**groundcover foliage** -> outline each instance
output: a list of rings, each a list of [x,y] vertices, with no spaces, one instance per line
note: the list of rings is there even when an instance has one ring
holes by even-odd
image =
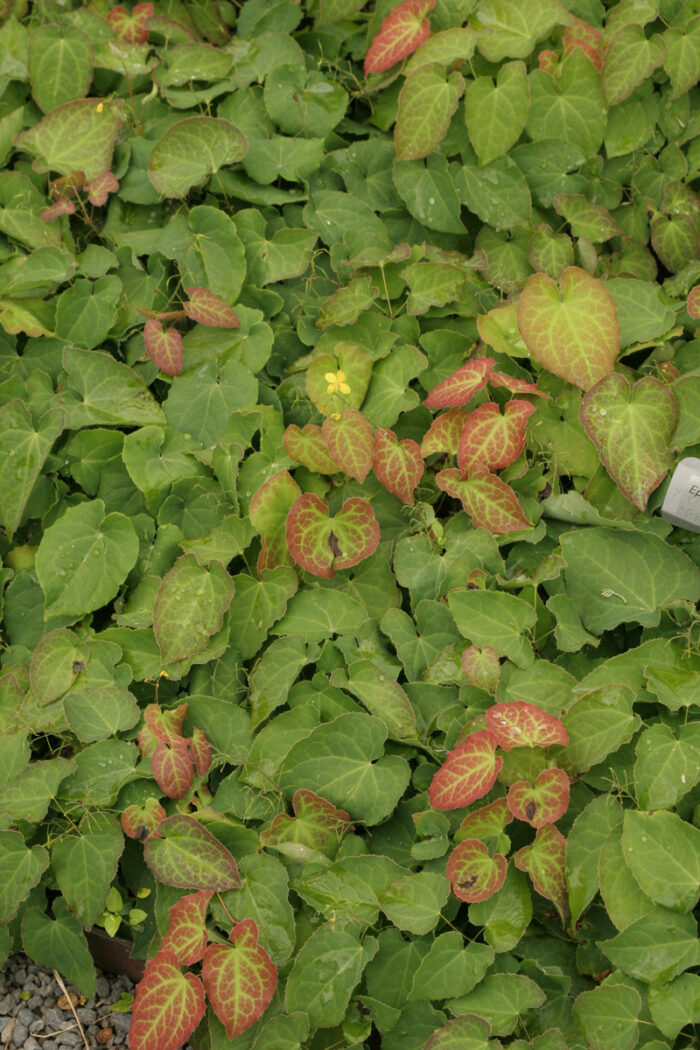
[[[700,629],[700,538],[671,526],[657,514],[674,463],[700,452],[700,201],[692,186],[700,171],[700,20],[694,0],[408,0],[365,6],[361,0],[167,0],[134,6],[0,3],[0,543],[3,610],[0,703],[0,953],[21,949],[92,994],[96,980],[84,930],[131,931],[136,953],[150,960],[134,1004],[131,1047],[175,1050],[190,1037],[196,1049],[378,1046],[392,1050],[690,1047],[700,1014],[700,951],[694,914],[700,883]]]

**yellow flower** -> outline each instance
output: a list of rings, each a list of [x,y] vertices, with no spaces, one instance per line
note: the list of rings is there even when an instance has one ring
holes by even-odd
[[[98,113],[102,113],[104,108],[104,104],[101,100],[96,107],[96,112]]]
[[[335,373],[329,372],[324,375],[324,379],[328,384],[327,390],[328,394],[334,394],[339,393],[346,395],[351,392],[351,388],[347,383],[345,374],[341,369]]]

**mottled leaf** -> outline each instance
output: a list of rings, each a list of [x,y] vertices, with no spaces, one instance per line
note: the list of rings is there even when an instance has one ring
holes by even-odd
[[[512,815],[536,828],[554,823],[562,817],[568,808],[569,800],[569,778],[563,770],[553,768],[542,771],[537,777],[534,786],[524,780],[511,785],[509,789],[507,803]]]
[[[209,945],[204,954],[202,977],[207,995],[216,1014],[225,1026],[228,1038],[232,1040],[250,1027],[266,1009],[273,996],[277,981],[277,971],[266,952],[258,943],[258,927],[253,919],[245,919],[233,926],[229,934],[230,947],[218,944]]]
[[[400,441],[390,429],[380,428],[374,432],[373,469],[376,477],[385,488],[404,503],[410,505],[414,504],[414,492],[421,479],[423,472],[423,463],[420,448],[416,442],[410,439]]]
[[[563,923],[565,922],[567,903],[565,864],[566,840],[554,825],[547,824],[537,830],[536,836],[532,845],[521,848],[515,855],[515,865],[528,873],[537,892],[554,903]]]
[[[182,368],[184,352],[182,338],[177,328],[173,327],[165,329],[159,320],[148,319],[144,327],[144,340],[146,351],[153,362],[168,375],[177,376]]]
[[[175,953],[166,950],[157,954],[148,964],[143,976],[138,985],[132,1011],[131,1024],[129,1032],[129,1045],[135,1050],[176,1050],[184,1044],[200,1022],[205,1012],[205,998],[204,989],[199,978],[190,972],[183,975]]]
[[[199,822],[192,817],[184,815],[175,815],[169,817],[158,825],[159,838],[149,836],[144,847],[144,859],[156,878],[168,885],[182,888],[217,892],[241,886],[236,864],[230,852]]]
[[[207,326],[223,328],[240,328],[240,323],[233,309],[221,298],[206,288],[193,286],[185,289],[188,299],[183,302],[183,307],[188,317],[192,320]]]
[[[495,754],[496,739],[489,731],[485,730],[471,734],[456,748],[448,753],[447,758],[433,777],[429,790],[430,803],[433,808],[444,810],[459,808],[468,805],[487,794],[493,785],[502,764],[503,759]]]
[[[535,409],[531,403],[520,400],[510,400],[505,404],[503,415],[495,402],[489,402],[476,408],[469,416],[461,436],[458,448],[458,465],[463,474],[493,472],[502,469],[518,458],[524,448],[527,420]]]
[[[344,502],[340,510],[333,518],[329,517],[328,507],[319,497],[311,493],[298,496],[292,505],[286,522],[286,542],[293,559],[304,569],[324,578],[332,578],[338,570],[351,567],[372,554],[376,548],[380,537],[379,527],[370,504],[360,497],[352,497]]]
[[[366,56],[364,66],[366,74],[377,73],[390,68],[398,62],[412,53],[430,35],[430,23],[425,16],[435,5],[435,0],[404,0],[390,11],[383,21],[379,31],[372,41]]]
[[[477,839],[465,839],[458,844],[448,859],[446,873],[453,893],[461,900],[472,903],[486,900],[501,888],[505,880],[507,863],[505,857],[497,853],[491,857],[485,844]]]

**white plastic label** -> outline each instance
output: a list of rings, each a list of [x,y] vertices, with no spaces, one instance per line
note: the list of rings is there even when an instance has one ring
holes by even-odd
[[[672,478],[661,509],[662,517],[677,526],[695,532],[700,532],[700,459],[690,457],[682,460],[677,466]]]

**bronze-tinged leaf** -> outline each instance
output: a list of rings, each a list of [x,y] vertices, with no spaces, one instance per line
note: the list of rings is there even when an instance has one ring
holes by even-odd
[[[383,21],[378,34],[374,38],[367,53],[364,64],[365,74],[378,73],[390,68],[417,49],[430,34],[430,23],[425,16],[435,5],[435,0],[404,0],[390,11]]]
[[[507,798],[499,798],[493,802],[470,813],[462,822],[459,828],[459,836],[465,838],[474,838],[483,839],[496,837],[502,833],[506,825],[513,820],[513,816],[508,807]]]
[[[270,569],[280,565],[293,565],[292,558],[287,547],[285,535],[285,527],[290,508],[302,491],[287,470],[279,470],[265,481],[254,494],[250,503],[249,515],[252,525],[261,536],[262,548],[257,567],[259,576],[264,569]]]
[[[205,920],[208,905],[213,895],[211,891],[200,891],[183,896],[172,906],[169,913],[168,928],[159,948],[159,953],[170,950],[176,957],[179,965],[192,965],[203,959],[208,937]]]
[[[229,934],[231,946],[219,945],[209,945],[204,954],[202,976],[207,995],[217,1016],[225,1026],[228,1038],[232,1040],[247,1030],[263,1013],[272,999],[277,981],[277,970],[267,954],[258,943],[258,927],[253,919],[248,918],[234,925]]]
[[[526,701],[512,701],[492,705],[486,712],[487,727],[502,750],[528,746],[533,747],[565,746],[569,742],[567,733],[560,719],[543,711],[538,707]]]
[[[446,408],[461,407],[467,404],[475,393],[486,385],[489,373],[495,362],[490,356],[471,359],[453,373],[430,390],[424,402],[427,408]]]
[[[172,952],[166,950],[157,954],[148,964],[143,977],[137,987],[132,1012],[129,1040],[130,1050],[177,1050],[186,1042],[205,1014],[205,997],[203,985],[199,978],[192,973],[182,974],[177,958]]]
[[[199,822],[189,815],[177,814],[167,818],[158,825],[159,838],[150,836],[144,844],[144,858],[150,870],[162,883],[179,888],[221,892],[227,889],[240,888],[241,882],[235,860],[226,847]]]
[[[458,844],[449,857],[446,872],[453,893],[461,900],[471,903],[475,903],[487,900],[502,887],[505,880],[507,864],[505,857],[500,854],[489,855],[487,846],[478,839],[473,838],[464,840]]]
[[[106,18],[115,35],[122,40],[130,44],[143,44],[147,42],[149,33],[148,26],[148,21],[154,14],[154,8],[152,3],[140,3],[134,6],[130,14],[122,5],[114,6],[107,14]]]
[[[184,301],[183,307],[190,319],[206,326],[225,328],[240,328],[240,322],[234,310],[223,299],[207,289],[202,287],[189,287],[185,289],[188,299]]]
[[[458,465],[463,474],[488,473],[502,469],[518,458],[524,448],[527,422],[535,407],[531,403],[516,399],[507,402],[502,413],[496,403],[488,402],[471,412],[461,435],[458,450]]]
[[[304,860],[310,850],[333,858],[345,834],[354,828],[349,815],[345,810],[334,807],[331,803],[307,789],[298,789],[291,800],[295,816],[277,814],[269,828],[260,832],[260,842],[264,847],[275,849],[294,860]]]
[[[461,501],[464,509],[471,517],[474,528],[483,528],[494,534],[505,534],[531,528],[531,524],[525,516],[512,488],[493,473],[475,474],[465,478],[456,467],[438,472],[436,479],[438,486],[449,495]]]
[[[391,429],[379,428],[374,434],[373,469],[376,477],[385,488],[407,505],[414,504],[414,492],[422,477],[424,466],[419,445],[409,438],[400,441]]]
[[[456,748],[449,753],[445,761],[434,775],[429,790],[430,805],[435,809],[448,810],[466,806],[487,794],[495,782],[503,761],[501,757],[496,755],[496,737],[486,729],[471,734]]]
[[[464,673],[471,684],[488,692],[494,693],[500,679],[500,662],[497,650],[485,644],[481,649],[476,645],[472,644],[462,652],[461,662]]]
[[[177,376],[182,368],[184,352],[182,339],[178,330],[174,327],[165,330],[160,322],[152,319],[147,321],[144,327],[144,340],[146,352],[153,362],[163,371],[172,376]]]
[[[123,811],[120,818],[123,831],[128,837],[142,841],[156,832],[158,824],[166,817],[165,811],[156,798],[150,797],[142,805],[132,804]]]
[[[322,437],[332,458],[345,473],[362,483],[372,467],[373,452],[372,429],[369,423],[361,413],[354,409],[347,409],[337,415],[324,420],[321,430]]]
[[[340,468],[331,455],[323,438],[321,427],[314,424],[308,424],[301,428],[294,424],[290,424],[286,428],[283,435],[283,444],[288,456],[299,463],[311,472],[330,475],[340,472]]]
[[[568,776],[565,771],[557,768],[544,769],[537,777],[534,786],[524,780],[512,784],[508,792],[507,804],[513,816],[528,823],[533,827],[538,828],[548,824],[553,824],[564,815],[568,807],[570,787]]]
[[[421,453],[424,458],[432,454],[441,453],[457,454],[460,438],[470,414],[468,410],[463,408],[456,408],[447,411],[436,417],[421,441]]]
[[[169,798],[182,798],[187,794],[193,782],[194,768],[189,749],[185,742],[177,742],[172,746],[159,741],[152,756],[153,774],[157,784]]]
[[[353,497],[346,500],[338,514],[330,518],[327,504],[313,493],[307,493],[300,496],[295,500],[289,512],[286,525],[286,543],[292,558],[302,568],[324,578],[332,578],[337,570],[351,567],[372,554],[378,545],[381,532],[370,503],[359,497]]]
[[[553,901],[564,925],[567,908],[567,896],[565,866],[566,848],[566,841],[563,836],[553,824],[547,824],[537,830],[534,842],[529,846],[524,847],[516,853],[514,859],[516,867],[530,875],[534,889],[542,896]]]

